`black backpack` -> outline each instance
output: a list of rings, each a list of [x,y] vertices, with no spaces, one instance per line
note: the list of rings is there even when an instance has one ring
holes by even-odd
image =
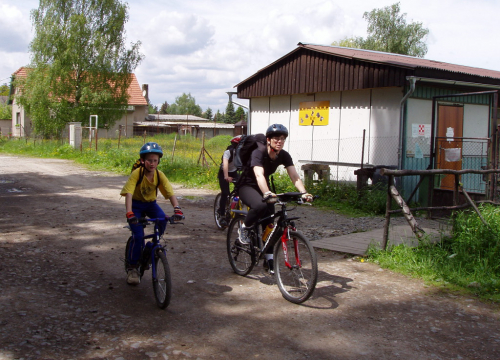
[[[257,147],[266,145],[266,138],[264,134],[257,134],[253,135],[243,135],[234,153],[234,157],[233,162],[239,172],[245,169],[244,168],[248,167],[250,162],[251,154]]]
[[[144,175],[144,167],[140,159],[138,159],[133,165],[131,171],[131,173],[138,168],[140,168],[140,175],[138,180],[136,184],[136,187],[140,185],[143,179]],[[158,182],[156,185],[156,194],[158,194],[158,189],[160,181],[159,177],[159,173],[158,169],[156,169],[156,173]]]

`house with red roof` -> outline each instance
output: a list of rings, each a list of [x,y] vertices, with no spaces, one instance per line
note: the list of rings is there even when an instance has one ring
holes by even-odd
[[[329,169],[329,180],[342,181],[356,181],[355,169],[389,167],[403,169],[473,169],[498,168],[498,91],[500,87],[500,72],[402,55],[367,50],[299,43],[297,48],[258,71],[236,85],[238,98],[249,99],[248,133],[262,133],[270,124],[279,123],[288,127],[290,134],[285,146],[299,168],[313,165]],[[465,188],[472,193],[485,195],[492,180],[476,173],[461,177]],[[407,197],[417,186],[420,177],[406,177],[399,187]],[[444,191],[452,191],[453,177],[449,175],[437,181],[437,188]]]
[[[135,74],[131,74],[131,83],[127,90],[129,97],[127,110],[123,117],[119,120],[111,127],[106,130],[100,123],[98,133],[98,138],[104,138],[109,137],[113,138],[118,137],[121,128],[121,136],[125,136],[129,137],[133,136],[133,126],[134,122],[142,122],[148,116],[148,104],[147,100],[148,94],[148,87],[145,83],[141,88]],[[12,136],[22,137],[31,134],[32,124],[31,120],[24,110],[23,107],[17,104],[14,96],[18,90],[11,87],[12,109]],[[27,77],[27,67],[20,67],[12,76],[12,83],[15,77]],[[96,113],[97,117],[100,115]]]

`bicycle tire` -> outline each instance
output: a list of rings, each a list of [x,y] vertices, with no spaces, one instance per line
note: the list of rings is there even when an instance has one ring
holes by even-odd
[[[221,225],[220,221],[222,218],[218,211],[220,204],[222,193],[218,193],[216,196],[214,203],[214,218],[216,225],[217,226],[219,230],[223,230],[228,227],[226,226]]]
[[[254,247],[250,244],[246,245],[239,242],[239,231],[244,221],[245,217],[238,214],[231,222],[228,229],[227,238],[227,251],[229,262],[234,272],[239,275],[244,276],[250,273],[255,265],[255,258],[256,256]]]
[[[155,258],[156,279],[153,275],[152,278],[152,283],[156,302],[158,306],[162,309],[166,308],[169,304],[171,299],[171,275],[168,262],[165,253],[161,249],[156,251]]]
[[[127,241],[125,251],[124,264],[125,268],[125,272],[127,272],[129,268],[129,265],[127,259],[128,259],[128,255],[130,247],[130,244],[132,240],[132,236],[130,236]]]
[[[285,299],[295,304],[299,304],[307,300],[312,294],[316,286],[318,273],[316,254],[312,245],[300,232],[290,231],[287,243],[287,249],[288,257],[291,269],[286,266],[284,253],[281,239],[276,242],[274,249],[274,263],[276,280],[280,291]],[[297,250],[294,246],[295,240],[297,244],[300,266],[297,264],[296,257]]]

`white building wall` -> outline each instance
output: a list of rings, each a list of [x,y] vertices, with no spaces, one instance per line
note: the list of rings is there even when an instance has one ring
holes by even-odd
[[[265,131],[270,124],[281,123],[289,129],[290,135],[284,149],[290,153],[296,165],[300,170],[300,165],[311,162],[346,163],[345,165],[331,165],[332,178],[350,181],[355,181],[354,171],[359,165],[351,166],[347,164],[361,164],[363,129],[366,129],[366,139],[364,157],[364,164],[397,164],[397,150],[399,130],[399,103],[402,97],[402,88],[397,88],[320,93],[312,95],[301,94],[290,96],[259,98],[251,98],[249,132],[253,134]],[[327,126],[299,126],[299,116],[300,102],[325,101],[330,101],[329,122]],[[395,143],[396,149],[387,148],[388,138]]]

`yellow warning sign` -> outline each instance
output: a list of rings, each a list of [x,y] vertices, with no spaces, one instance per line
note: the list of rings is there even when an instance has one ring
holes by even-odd
[[[304,126],[315,126],[328,125],[329,117],[329,111],[330,101],[318,101],[316,102],[301,102],[299,105],[299,125]]]

